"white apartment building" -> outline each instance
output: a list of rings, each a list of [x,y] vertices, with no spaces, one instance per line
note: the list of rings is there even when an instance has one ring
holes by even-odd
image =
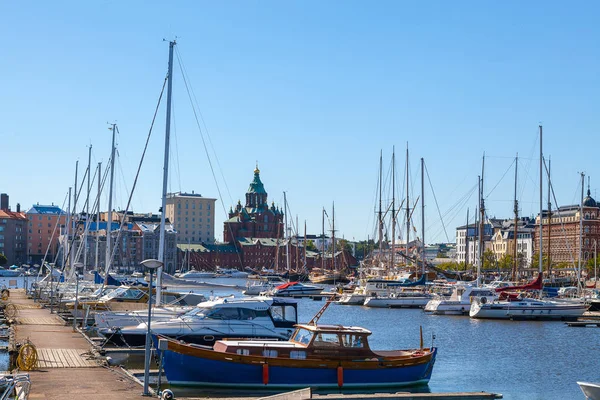
[[[177,233],[177,243],[185,244],[189,243],[194,244],[206,243],[210,244],[215,242],[215,207],[216,199],[204,197],[199,194],[195,194],[193,190],[192,193],[184,193],[180,192],[167,194],[165,215],[173,225],[173,227]]]

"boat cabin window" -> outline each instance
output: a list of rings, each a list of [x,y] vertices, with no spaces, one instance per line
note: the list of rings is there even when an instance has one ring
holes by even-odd
[[[275,326],[292,326],[297,323],[297,310],[293,305],[289,304],[274,304],[268,309],[274,322]]]
[[[193,317],[195,316],[200,317],[204,317],[210,309],[198,307],[196,307],[183,314],[182,317]]]
[[[293,350],[291,351],[290,352],[290,358],[293,359],[306,359],[306,351],[302,350]]]
[[[249,349],[237,349],[236,352],[236,354],[241,355],[250,355],[250,353]]]
[[[257,310],[245,308],[240,308],[239,311],[240,315],[240,319],[245,320],[252,320],[256,318],[261,318],[268,317],[268,313],[267,310]]]
[[[238,312],[238,308],[225,308],[221,308],[213,310],[205,316],[209,319],[224,320],[236,320],[240,318]]]
[[[130,299],[134,300],[136,299],[140,299],[145,293],[138,289],[134,289],[130,288],[120,295],[119,297],[125,299]]]
[[[264,357],[277,357],[278,355],[278,354],[277,350],[271,349],[264,349],[262,353]]]
[[[316,337],[313,343],[313,346],[318,347],[325,347],[340,346],[339,336],[335,333],[317,333]]]
[[[341,337],[343,346],[346,347],[364,348],[364,341],[362,335],[348,334],[342,334]]]
[[[297,329],[291,340],[305,345],[309,344],[312,338],[313,334],[313,333],[308,330],[304,329]]]

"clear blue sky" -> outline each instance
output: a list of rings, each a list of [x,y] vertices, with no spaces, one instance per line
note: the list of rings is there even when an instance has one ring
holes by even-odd
[[[2,153],[1,192],[9,193],[13,210],[18,202],[26,209],[36,202],[62,204],[73,179],[76,159],[86,168],[88,144],[93,144],[93,164],[102,161],[105,168],[111,148],[107,122],[117,121],[120,129],[115,208],[125,206],[167,67],[168,44],[161,39],[178,37],[178,50],[208,130],[203,132],[212,145],[211,154],[226,209],[244,197],[257,160],[269,199],[282,206],[285,190],[294,220],[307,221],[309,233],[321,232],[321,209],[336,204],[336,234],[359,240],[373,235],[379,155],[383,149],[386,180],[384,207],[390,202],[389,169],[393,145],[397,153],[397,196],[402,198],[406,142],[410,150],[411,205],[420,193],[419,158],[424,157],[450,240],[454,241],[455,227],[465,223],[467,205],[473,213],[478,198],[473,188],[481,171],[481,155],[486,152],[485,189],[489,216],[512,217],[513,188],[512,157],[520,153],[519,194],[522,215],[533,215],[538,209],[537,124],[544,125],[544,153],[552,158],[553,180],[559,205],[578,203],[579,170],[591,176],[592,195],[598,186],[597,160],[600,77],[600,27],[596,21],[600,11],[598,2],[518,1],[489,2],[317,1],[176,1],[45,1],[0,2],[1,63],[0,134]],[[219,199],[216,232],[220,239],[225,215],[176,60],[170,191],[193,191]],[[135,212],[157,211],[160,206],[164,125],[163,104],[132,206]],[[428,182],[426,196],[426,242],[446,241]],[[413,217],[420,233],[420,203]],[[473,193],[466,205],[461,200]]]

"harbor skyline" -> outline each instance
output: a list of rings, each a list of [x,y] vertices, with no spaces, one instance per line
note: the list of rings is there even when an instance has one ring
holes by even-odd
[[[590,2],[579,8],[544,3],[542,16],[534,3],[472,6],[438,3],[434,6],[386,3],[373,6],[355,3],[232,4],[180,3],[165,11],[158,2],[92,5],[66,1],[61,8],[41,2],[33,9],[5,3],[0,8],[8,18],[2,26],[8,40],[2,71],[7,80],[0,105],[6,117],[0,130],[5,149],[2,161],[11,168],[13,178],[3,180],[1,191],[10,194],[13,211],[18,202],[25,211],[35,203],[61,205],[75,176],[75,161],[79,159],[79,180],[87,164],[87,146],[93,145],[92,169],[101,160],[105,169],[111,147],[107,121],[119,124],[115,209],[124,208],[166,71],[167,45],[160,40],[178,37],[178,56],[185,67],[206,126],[200,121],[210,151],[219,188],[215,184],[179,69],[176,65],[170,192],[192,192],[217,199],[215,227],[218,240],[228,209],[243,199],[257,161],[270,200],[283,208],[283,190],[287,193],[291,218],[307,221],[309,233],[320,233],[322,206],[330,213],[335,201],[337,234],[351,240],[364,240],[374,232],[380,150],[384,158],[384,172],[389,178],[392,147],[396,147],[397,205],[404,195],[404,154],[407,141],[410,153],[411,208],[420,194],[419,158],[424,157],[449,238],[443,232],[432,193],[426,178],[426,243],[454,241],[455,228],[465,223],[467,206],[475,215],[477,176],[481,174],[481,156],[486,152],[485,188],[488,216],[511,218],[513,189],[511,162],[518,151],[520,160],[519,199],[522,216],[533,216],[539,211],[537,178],[538,123],[544,126],[544,154],[551,157],[557,205],[578,204],[581,190],[579,171],[591,176],[592,197],[596,197],[595,140],[599,55],[589,51],[599,33],[592,18],[599,6]],[[158,212],[161,191],[156,178],[162,175],[164,121],[159,116],[133,202],[134,212]],[[420,237],[420,202],[413,216]],[[100,208],[107,209],[106,191]],[[390,204],[389,188],[383,207]]]

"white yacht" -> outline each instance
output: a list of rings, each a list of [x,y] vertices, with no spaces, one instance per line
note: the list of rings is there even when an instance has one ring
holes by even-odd
[[[229,338],[265,338],[283,340],[287,340],[291,334],[297,321],[297,301],[260,296],[244,298],[223,298],[201,303],[196,307],[179,317],[150,324],[152,332],[158,334],[201,345],[211,345],[217,340]],[[127,326],[117,330],[111,329],[101,329],[98,331],[116,345],[126,344],[130,346],[144,346],[147,326],[144,322],[134,326]]]
[[[368,307],[387,308],[424,308],[426,305],[432,298],[431,294],[419,291],[397,291],[384,296],[368,297],[363,304]]]
[[[280,297],[290,297],[297,296],[316,295],[321,294],[323,290],[323,287],[297,282],[289,282],[276,287],[276,288],[270,291],[270,295]]]
[[[220,277],[226,277],[243,279],[247,278],[249,274],[247,272],[238,270],[234,268],[223,268],[217,267],[217,274],[222,276]]]
[[[214,272],[208,271],[198,271],[194,269],[191,270],[179,275],[178,277],[182,279],[189,279],[208,278],[213,278],[217,276],[218,275]]]
[[[446,297],[436,294],[425,306],[424,311],[434,314],[447,315],[464,315],[469,314],[472,301],[481,301],[485,298],[487,303],[498,299],[498,296],[494,290],[489,288],[470,285],[456,285],[453,289],[450,297]]]
[[[107,311],[94,314],[95,325],[98,330],[103,329],[110,329],[121,328],[127,326],[138,325],[147,321],[147,317],[148,313],[147,309],[142,309],[133,311],[123,312]],[[160,307],[153,307],[151,315],[152,323],[160,321],[169,320],[180,316],[193,309],[193,306],[162,306]]]
[[[260,295],[260,293],[267,292],[274,289],[274,288],[283,284],[287,283],[283,278],[277,275],[270,275],[268,276],[261,276],[258,281],[254,281],[251,285],[249,281],[245,289],[242,293],[245,295],[250,296]]]
[[[529,298],[502,300],[497,300],[490,302],[486,302],[483,297],[480,301],[475,301],[471,304],[470,313],[471,318],[494,319],[531,320],[575,320],[582,315],[586,311],[588,306],[582,302],[554,301]]]
[[[362,284],[356,287],[352,293],[343,293],[335,304],[344,305],[364,305],[364,304],[368,297],[384,297],[389,294],[390,288],[395,287],[400,283],[404,283],[404,281],[381,279],[369,279]]]

